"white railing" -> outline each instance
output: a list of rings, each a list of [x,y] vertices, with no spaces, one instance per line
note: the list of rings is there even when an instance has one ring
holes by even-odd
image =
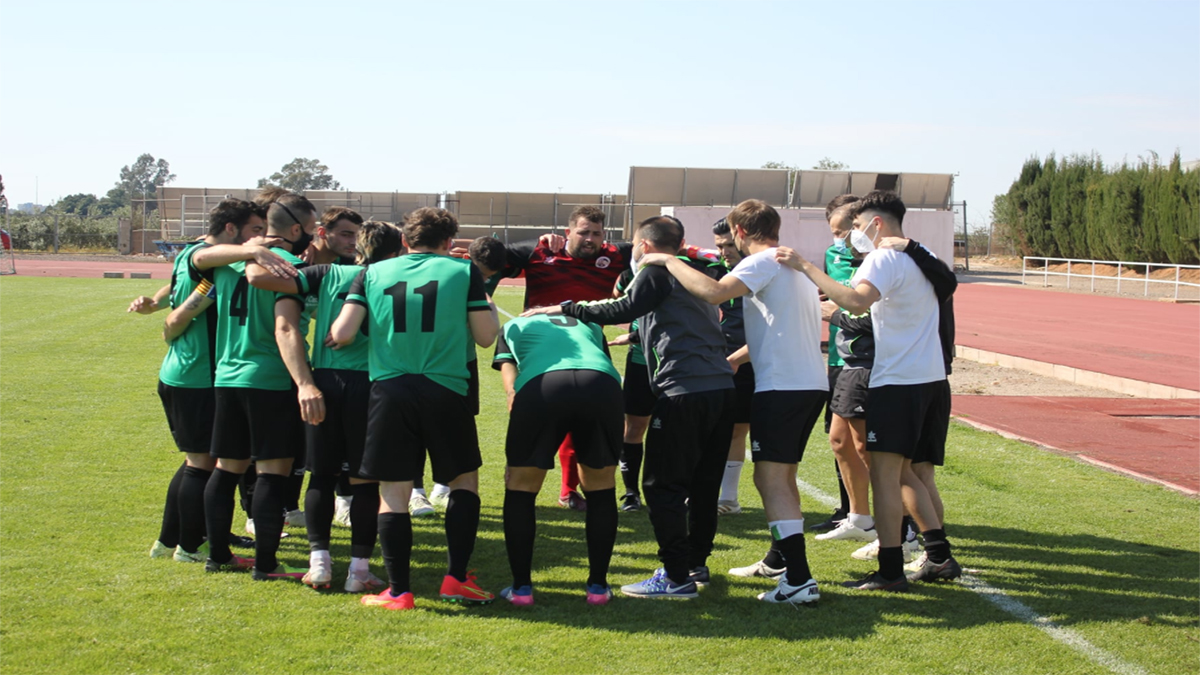
[[[1180,278],[1181,270],[1186,269],[1200,270],[1199,265],[1183,265],[1114,261],[1037,257],[1027,256],[1023,258],[1022,273],[1022,284],[1026,284],[1027,275],[1032,277],[1043,276],[1043,286],[1049,286],[1049,276],[1061,276],[1067,278],[1067,288],[1071,289],[1071,278],[1090,279],[1091,291],[1094,292],[1096,280],[1115,282],[1119,294],[1123,280],[1127,287],[1133,284],[1144,285],[1144,295],[1148,296],[1150,284],[1174,284],[1175,299],[1179,299],[1179,286],[1200,288],[1200,283],[1184,281]],[[1151,279],[1151,271],[1155,268],[1175,269],[1174,279]],[[1144,269],[1144,279],[1123,279],[1123,270]],[[1096,265],[1116,266],[1116,277],[1105,274],[1096,275]],[[1049,265],[1067,263],[1066,272],[1050,271]],[[1087,273],[1072,270],[1073,266],[1089,266]],[[1041,261],[1041,269],[1029,267],[1030,261]]]

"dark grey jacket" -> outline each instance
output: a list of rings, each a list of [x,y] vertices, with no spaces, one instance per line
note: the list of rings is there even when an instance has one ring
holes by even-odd
[[[563,313],[581,320],[605,325],[628,323],[638,318],[638,331],[645,354],[653,391],[658,395],[670,396],[733,388],[732,370],[726,358],[726,345],[716,307],[693,296],[663,267],[651,266],[641,270],[634,279],[625,296],[618,299],[580,303],[565,307]],[[709,273],[706,265],[689,261],[696,268]]]

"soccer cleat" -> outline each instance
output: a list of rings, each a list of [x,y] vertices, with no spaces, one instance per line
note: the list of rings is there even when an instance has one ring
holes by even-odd
[[[156,540],[149,552],[149,557],[153,559],[170,557],[175,550],[167,546]]]
[[[450,575],[445,575],[440,592],[440,596],[443,601],[466,604],[489,604],[493,602],[495,597],[492,593],[482,590],[475,582],[476,577],[469,573],[466,581],[459,581]]]
[[[572,490],[565,496],[560,496],[559,502],[560,506],[566,507],[576,511],[587,511],[587,505],[586,499],[576,491]]]
[[[315,589],[320,588],[330,588],[332,577],[332,573],[330,557],[327,551],[323,551],[324,555],[319,555],[315,551],[310,557],[310,566],[302,578],[302,583]]]
[[[256,561],[252,558],[246,558],[233,555],[228,562],[221,563],[209,558],[205,561],[205,571],[210,573],[241,571],[247,571],[252,569]]]
[[[532,606],[534,603],[533,591],[531,585],[525,585],[517,588],[509,587],[504,588],[500,593],[500,597],[507,600],[512,604],[518,606]]]
[[[234,547],[252,549],[255,547],[255,543],[254,539],[230,533],[229,540],[229,545]]]
[[[905,565],[904,568],[906,572],[916,572],[922,570],[927,561],[929,555],[923,551],[915,560]]]
[[[861,579],[844,582],[843,586],[851,589],[872,591],[905,592],[909,590],[909,586],[908,579],[901,575],[898,579],[889,580],[884,578],[876,571]]]
[[[878,539],[854,551],[851,555],[852,558],[860,560],[877,560],[878,556],[879,546]],[[908,563],[912,561],[916,553],[919,549],[919,544],[914,540],[905,542],[902,546],[903,550],[904,562]]]
[[[285,515],[284,523],[286,527],[306,528],[306,517],[304,512],[299,509],[294,509],[296,510],[287,511]]]
[[[874,541],[877,537],[877,531],[873,528],[866,530],[862,529],[850,523],[849,517],[839,523],[834,529],[815,536],[815,539],[823,541],[832,540],[848,540],[869,542]]]
[[[606,585],[593,584],[587,586],[586,600],[589,605],[597,606],[606,605],[613,597],[613,593],[610,586]]]
[[[689,599],[698,597],[697,585],[690,581],[683,584],[675,584],[667,575],[664,568],[659,568],[650,578],[638,583],[622,586],[621,590],[624,595],[636,598],[670,598]]]
[[[272,572],[263,572],[255,568],[252,573],[252,579],[256,581],[263,581],[281,579],[301,579],[310,571],[306,568],[301,568],[293,567],[280,563]]]
[[[962,576],[962,568],[952,555],[945,561],[941,563],[934,563],[926,554],[923,565],[919,569],[908,574],[906,579],[911,582],[932,582],[942,580],[952,580]]]
[[[371,606],[380,607],[390,610],[407,610],[414,609],[414,595],[410,592],[405,592],[397,596],[392,596],[390,588],[385,588],[382,592],[376,595],[365,595],[361,597],[361,603],[366,606]]]
[[[189,553],[181,546],[177,546],[173,555],[173,560],[177,562],[199,563],[203,563],[207,560],[209,553],[209,546],[207,542],[203,542],[195,553]]]
[[[838,523],[846,519],[847,514],[839,508],[831,515],[829,519],[823,522],[810,526],[808,530],[815,531],[823,531],[830,530],[836,527]]]
[[[373,591],[386,586],[385,582],[374,575],[368,570],[359,571],[351,570],[348,574],[344,586],[344,590],[349,593],[361,593],[367,591]]]
[[[697,566],[690,571],[689,576],[689,581],[696,584],[698,587],[702,587],[711,582],[710,572],[708,566]]]
[[[776,589],[757,595],[758,599],[766,602],[778,604],[793,604],[793,605],[814,603],[820,599],[820,594],[816,582],[811,578],[801,585],[795,586],[788,584],[785,576],[780,576]]]
[[[335,499],[335,512],[333,522],[344,527],[351,527],[350,514],[350,507],[353,497],[351,496],[337,496]]]
[[[639,495],[634,492],[628,492],[621,499],[621,503],[620,510],[626,512],[633,512],[641,510],[642,503]]]
[[[786,568],[782,568],[778,569],[769,567],[761,560],[745,567],[733,568],[728,571],[730,575],[744,578],[759,577],[771,579],[778,579],[786,572]]]
[[[411,495],[408,506],[411,517],[420,517],[431,516],[435,514],[435,509],[432,503],[422,494],[414,491]]]
[[[448,486],[436,484],[429,495],[430,502],[436,507],[445,510],[448,506],[450,491]]]
[[[742,508],[738,502],[733,500],[721,500],[717,502],[717,511],[719,515],[734,515],[742,513]]]

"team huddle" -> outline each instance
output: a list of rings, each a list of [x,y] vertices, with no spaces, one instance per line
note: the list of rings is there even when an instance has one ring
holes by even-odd
[[[811,604],[821,597],[808,562],[796,470],[823,410],[844,502],[816,538],[864,541],[853,557],[878,562],[875,572],[843,585],[860,590],[904,591],[912,581],[952,579],[962,574],[946,536],[934,469],[943,463],[950,406],[954,273],[901,230],[905,207],[893,192],[837,197],[825,211],[835,240],[820,267],[779,243],[780,216],[769,204],[748,199],[713,226],[715,250],[685,245],[683,223],[667,215],[637,224],[630,244],[604,241],[604,211],[583,205],[572,212],[566,234],[508,246],[493,237],[457,242],[458,222],[448,210],[421,207],[398,225],[365,219],[346,207],[318,211],[304,196],[268,187],[252,202],[226,198],[210,212],[208,233],[176,256],[170,282],[153,297],[136,298],[129,310],[146,314],[170,308],[162,333],[169,345],[157,385],[174,441],[186,458],[169,484],[160,534],[149,555],[203,564],[208,572],[249,571],[254,580],[293,578],[318,589],[332,585],[331,530],[335,519],[351,528],[351,559],[344,587],[369,606],[411,610],[412,519],[443,507],[448,564],[439,595],[445,601],[484,605],[495,599],[468,570],[480,523],[477,347],[492,348],[508,401],[503,531],[512,580],[498,595],[517,606],[534,604],[535,499],[557,457],[562,471],[559,504],[584,512],[588,571],[584,587],[587,604],[604,605],[615,596],[608,575],[621,512],[648,510],[662,566],[646,579],[619,587],[622,595],[637,598],[695,598],[712,577],[707,565],[721,516],[740,513],[737,488],[748,438],[771,541],[765,557],[728,574],[777,580],[759,599],[770,603]],[[501,326],[491,296],[502,277],[525,276],[525,313]],[[311,551],[308,567],[294,567],[276,557],[286,524],[305,527]],[[252,540],[231,533],[239,488]],[[609,356],[609,344],[629,344],[624,381]],[[387,581],[369,570],[378,540]],[[620,324],[630,331],[609,343],[601,326]],[[830,323],[828,359],[821,354],[823,319]],[[435,486],[424,489],[427,459]],[[253,558],[232,552],[253,546]]]

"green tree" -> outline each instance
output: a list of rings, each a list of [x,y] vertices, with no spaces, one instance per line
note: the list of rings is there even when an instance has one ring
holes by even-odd
[[[174,181],[176,177],[170,170],[169,162],[164,159],[155,159],[150,153],[143,153],[132,165],[122,166],[116,186],[106,194],[106,199],[112,204],[109,213],[119,207],[129,205],[133,198],[152,198],[156,193],[157,188]],[[154,210],[158,207],[155,202],[148,201],[146,210]],[[111,205],[105,204],[106,210]]]
[[[271,185],[277,185],[286,189],[299,192],[307,190],[340,190],[342,185],[329,174],[329,167],[321,163],[318,159],[297,158],[282,167],[280,171],[258,181],[259,188]]]
[[[848,164],[838,161],[833,160],[827,156],[819,160],[817,164],[813,166],[813,170],[832,170],[830,171],[847,170],[850,168]]]
[[[69,214],[87,215],[90,209],[98,205],[100,201],[94,194],[82,193],[77,193],[62,198],[54,205],[54,209],[60,213]]]

